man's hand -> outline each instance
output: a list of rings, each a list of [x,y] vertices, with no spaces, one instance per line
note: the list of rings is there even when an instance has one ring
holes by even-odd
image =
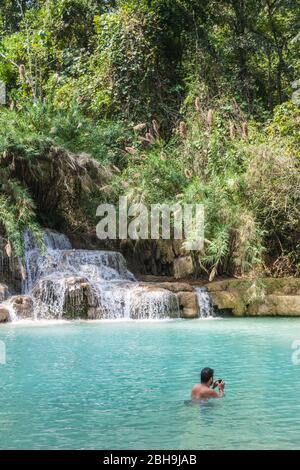
[[[223,380],[221,382],[217,381],[214,382],[212,386],[213,389],[218,388],[219,388],[219,390],[223,389],[224,391],[225,383]]]
[[[224,396],[224,392],[225,382],[222,380],[219,384],[218,382],[219,396],[219,397],[223,397]]]
[[[225,385],[225,383],[222,379],[222,381],[217,384],[217,385],[219,389],[220,390],[224,391]]]

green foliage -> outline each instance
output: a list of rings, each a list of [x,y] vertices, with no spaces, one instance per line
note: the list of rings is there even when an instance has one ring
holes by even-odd
[[[109,0],[2,0],[0,17],[0,79],[7,84],[8,106],[0,109],[0,223],[18,254],[22,248],[22,229],[29,225],[36,231],[39,224],[88,229],[92,226],[95,207],[102,200],[113,200],[126,193],[133,202],[196,202],[204,204],[206,216],[206,240],[203,252],[199,254],[199,267],[211,277],[217,274],[240,274],[263,268],[274,275],[299,273],[299,195],[300,119],[298,106],[290,101],[293,91],[292,83],[300,77],[298,0]],[[55,198],[46,190],[43,196],[41,188],[56,188]],[[99,171],[106,176],[99,179]]]
[[[139,156],[133,156],[129,162],[123,173],[116,176],[115,184],[116,190],[119,195],[126,191],[129,200],[135,203],[141,202],[152,203],[157,203],[158,201],[171,202],[181,190],[186,183],[181,162],[175,159],[170,166],[169,159],[169,148],[163,149],[158,145],[146,153],[141,152]]]
[[[174,113],[178,105],[179,79],[176,62],[172,62],[172,51],[166,48],[163,39],[163,28],[157,15],[153,10],[143,15],[137,10],[131,10],[127,4],[127,8],[122,8],[114,12],[96,16],[94,20],[97,34],[97,46],[91,58],[88,71],[90,76],[95,77],[89,86],[84,80],[83,94],[87,84],[92,101],[90,105],[93,112],[117,113],[131,119],[150,119],[154,115],[159,119],[165,116],[166,112]],[[95,93],[90,93],[92,87]]]
[[[189,108],[185,111],[189,117],[185,124],[187,130],[182,134],[177,130],[172,140],[165,145],[159,138],[145,151],[144,147],[137,148],[124,172],[116,178],[115,185],[118,194],[125,193],[129,199],[135,202],[155,203],[162,202],[200,203],[204,205],[205,213],[205,231],[206,241],[204,251],[200,254],[199,261],[203,270],[212,274],[242,274],[261,266],[264,249],[263,241],[264,229],[258,222],[246,195],[246,185],[245,174],[250,163],[250,156],[246,150],[248,144],[242,137],[242,124],[239,119],[244,116],[236,104],[222,100],[214,105],[219,108],[213,112],[211,125],[207,122],[208,108],[196,111]],[[235,138],[231,140],[229,136],[230,124],[235,126]]]
[[[30,230],[34,238],[41,241],[42,232],[36,220],[34,203],[29,193],[16,181],[11,180],[8,184],[0,186],[0,228],[4,229],[7,238],[14,249],[15,255],[21,257],[23,254],[23,233],[26,227]],[[1,179],[7,176],[3,171],[0,171],[0,175]]]
[[[96,126],[92,119],[85,116],[77,105],[73,105],[68,109],[57,109],[50,103],[38,103],[32,106],[28,101],[20,111],[2,111],[0,114],[0,122],[1,126],[0,133],[0,151],[5,149],[7,143],[12,142],[16,143],[22,142],[24,138],[33,140],[42,138],[47,139],[50,137],[53,142],[69,151],[76,153],[86,152],[103,164],[107,164],[123,166],[126,162],[126,154],[124,150],[126,145],[130,145],[134,137],[131,129],[125,124],[121,122],[103,120]]]
[[[81,224],[90,222],[87,213],[82,212],[82,206],[87,204],[91,190],[98,198],[89,202],[95,214],[96,203],[100,197],[98,187],[102,187],[111,172],[102,165],[117,159],[113,146],[109,146],[111,154],[107,155],[106,148],[112,133],[117,132],[114,128],[105,136],[106,127],[99,128],[92,134],[87,131],[92,127],[90,119],[81,119],[76,108],[67,113],[61,111],[57,112],[50,106],[37,104],[16,112],[8,110],[0,114],[0,194],[1,200],[0,223],[17,254],[22,252],[22,235],[25,227],[30,227],[34,233],[38,233],[38,224],[53,226],[57,228],[76,227]],[[99,163],[86,153],[80,153],[83,148],[91,151],[98,158]],[[99,137],[100,135],[106,137],[100,140],[100,145],[89,138]]]
[[[300,252],[299,248],[300,230],[300,146],[299,141],[300,109],[290,103],[278,107],[275,111],[274,119],[266,128],[263,136],[259,136],[249,145],[247,150],[251,157],[245,176],[247,184],[247,194],[250,204],[257,218],[265,233],[265,241],[270,256],[276,260],[281,260],[285,266],[275,265],[276,270],[294,270],[299,273],[300,263]]]

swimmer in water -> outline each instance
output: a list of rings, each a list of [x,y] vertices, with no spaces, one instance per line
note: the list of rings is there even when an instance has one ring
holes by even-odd
[[[201,383],[194,385],[191,393],[192,399],[201,400],[205,400],[211,398],[222,398],[224,395],[224,391],[225,383],[223,380],[219,381],[214,381],[214,373],[213,369],[209,368],[204,368],[201,372],[200,377]],[[218,391],[214,390],[218,388]]]

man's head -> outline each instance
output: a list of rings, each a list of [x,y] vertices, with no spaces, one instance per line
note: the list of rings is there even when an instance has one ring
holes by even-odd
[[[207,384],[205,385],[211,386],[213,382],[214,370],[210,368],[206,367],[201,370],[200,379],[202,384]]]

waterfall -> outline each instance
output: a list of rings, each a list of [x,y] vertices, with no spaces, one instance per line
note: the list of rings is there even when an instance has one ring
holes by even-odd
[[[26,270],[26,278],[23,282],[22,291],[26,294],[30,294],[36,280],[43,275],[42,273],[46,260],[55,259],[57,255],[63,250],[71,250],[72,248],[69,239],[64,235],[60,233],[52,231],[46,229],[44,233],[44,248],[40,248],[32,236],[29,230],[25,230],[24,235],[25,266]]]
[[[198,306],[199,318],[209,318],[214,316],[214,311],[212,301],[209,293],[206,287],[195,287],[194,289],[196,293]]]
[[[177,295],[163,288],[154,288],[148,285],[137,282],[134,276],[127,268],[125,259],[121,253],[112,251],[74,250],[68,238],[64,235],[46,229],[44,236],[44,247],[40,248],[27,230],[24,235],[26,278],[23,284],[23,294],[32,296],[33,302],[34,319],[49,318],[76,317],[110,319],[122,318],[127,319],[150,319],[163,318],[171,316],[180,317],[180,310]]]

